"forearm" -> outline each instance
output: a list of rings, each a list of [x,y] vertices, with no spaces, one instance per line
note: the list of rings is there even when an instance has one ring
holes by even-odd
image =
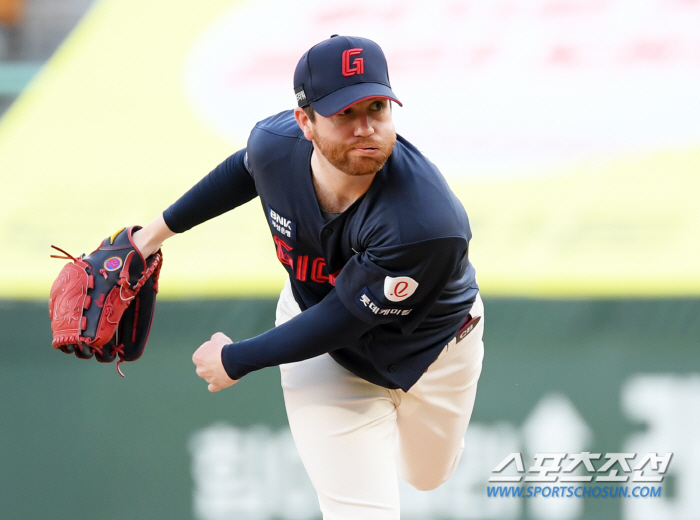
[[[227,373],[231,379],[239,379],[249,372],[263,368],[310,358],[336,349],[350,346],[357,343],[360,339],[372,326],[356,317],[347,310],[333,290],[324,300],[284,323],[259,336],[225,346],[222,353],[222,362]]]
[[[162,245],[165,240],[176,234],[166,224],[162,214],[147,225],[133,234],[133,240],[135,245],[143,255],[144,257],[148,257],[157,251]]]

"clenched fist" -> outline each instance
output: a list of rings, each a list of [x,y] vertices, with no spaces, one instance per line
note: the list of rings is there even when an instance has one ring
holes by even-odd
[[[210,340],[201,345],[195,352],[192,358],[193,362],[196,366],[196,373],[208,383],[208,391],[215,392],[235,384],[239,380],[234,380],[229,377],[224,368],[222,361],[222,350],[224,346],[234,342],[220,331],[211,336]]]

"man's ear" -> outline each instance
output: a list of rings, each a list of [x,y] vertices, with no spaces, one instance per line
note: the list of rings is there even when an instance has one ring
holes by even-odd
[[[312,127],[312,123],[309,118],[305,111],[301,108],[298,107],[294,109],[294,115],[297,122],[304,135],[307,140],[312,141],[314,136]]]

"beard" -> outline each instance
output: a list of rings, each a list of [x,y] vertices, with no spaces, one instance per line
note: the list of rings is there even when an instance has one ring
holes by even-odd
[[[378,138],[360,140],[351,145],[329,140],[314,134],[313,144],[323,156],[337,169],[350,176],[363,176],[376,174],[390,157],[396,142],[396,135],[393,131],[388,139]],[[349,152],[358,147],[376,148],[379,152],[376,157],[360,156],[351,156]]]

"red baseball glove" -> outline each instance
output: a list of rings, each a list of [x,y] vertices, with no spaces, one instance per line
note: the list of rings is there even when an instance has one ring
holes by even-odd
[[[117,369],[123,377],[119,364],[123,361],[133,361],[140,357],[146,345],[154,313],[159,274],[162,263],[162,251],[158,251],[146,259],[134,245],[131,235],[141,227],[133,226],[120,230],[104,240],[98,248],[89,255],[76,258],[59,248],[51,246],[67,256],[50,256],[74,261],[65,265],[51,288],[49,303],[49,312],[53,335],[52,347],[84,359],[96,358],[99,362],[113,362],[118,356]]]

